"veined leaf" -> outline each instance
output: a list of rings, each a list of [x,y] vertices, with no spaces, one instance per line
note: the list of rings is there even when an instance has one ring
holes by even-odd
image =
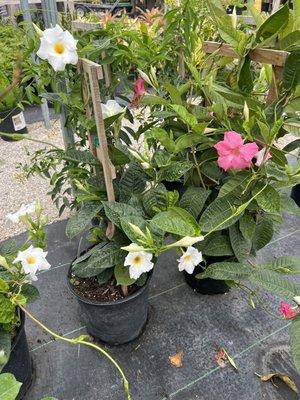
[[[141,102],[143,105],[147,105],[151,106],[156,105],[162,105],[167,106],[169,105],[169,101],[161,97],[153,95],[144,95],[141,100]]]
[[[0,374],[0,399],[7,400],[14,400],[16,399],[20,389],[22,385],[22,383],[17,381],[14,376],[13,374],[7,373],[2,373],[4,374]]]
[[[187,148],[189,148],[197,145],[202,142],[204,137],[202,133],[192,133],[190,134],[184,134],[179,137],[175,142],[175,148],[174,153],[176,154]]]
[[[182,105],[181,93],[179,91],[176,87],[177,86],[172,85],[170,82],[166,82],[164,85],[166,90],[167,90],[170,96],[172,103],[179,105]]]
[[[281,197],[281,211],[286,212],[289,214],[298,216],[299,218],[300,216],[300,209],[293,199],[289,196],[285,194],[282,194]]]
[[[186,191],[183,195],[179,203],[179,206],[187,211],[191,214],[193,215],[193,217],[197,219],[201,212],[207,199],[211,192],[210,190],[206,190],[202,188],[198,187],[188,187]]]
[[[69,239],[72,239],[81,233],[87,228],[91,221],[100,211],[103,207],[102,204],[95,202],[92,203],[84,203],[80,209],[72,216],[68,220],[66,228],[66,234]]]
[[[169,153],[173,153],[175,149],[175,143],[173,139],[171,138],[169,133],[163,129],[161,128],[153,128],[151,131],[151,137],[152,137],[159,141],[166,149]]]
[[[208,278],[224,280],[228,280],[239,281],[246,279],[253,273],[253,269],[249,266],[240,263],[228,262],[220,262],[209,265],[207,269],[196,277],[201,279]]]
[[[252,244],[249,240],[244,238],[240,231],[237,223],[229,227],[229,233],[231,246],[238,261],[242,262],[248,259],[250,255]]]
[[[177,207],[172,207],[168,210],[155,215],[150,222],[152,226],[156,227],[165,232],[171,233],[182,236],[190,236],[192,237],[200,235],[200,229],[197,222],[191,214],[185,210],[181,208]]]
[[[222,230],[232,225],[239,219],[241,214],[236,215],[236,208],[234,205],[236,198],[229,196],[226,197],[218,198],[213,201],[205,210],[201,216],[199,222],[202,231],[206,232]]]
[[[240,218],[239,223],[239,228],[244,238],[250,241],[252,241],[252,239],[256,224],[254,219],[252,215],[248,213],[246,213]]]
[[[193,167],[193,163],[192,163],[188,161],[172,161],[170,164],[164,167],[161,167],[158,176],[159,181],[165,181],[170,182],[177,181],[187,172]]]
[[[120,180],[120,187],[126,192],[128,192],[132,194],[139,194],[143,192],[145,190],[146,184],[148,177],[139,163],[135,162],[131,162],[128,167],[124,172]]]
[[[243,171],[238,173],[234,176],[229,178],[223,185],[220,189],[218,196],[219,197],[223,197],[234,191],[239,188],[241,189],[239,190],[243,190],[244,186],[249,182],[249,178],[251,177],[251,173],[248,172],[250,171]]]
[[[209,235],[204,242],[200,242],[195,246],[200,249],[203,253],[204,254],[208,256],[231,256],[234,254],[232,249],[228,235],[224,235],[220,232],[216,232],[216,233]]]
[[[110,202],[102,202],[107,218],[115,225],[120,228],[121,228],[121,224],[120,220],[122,217],[134,215],[141,215],[141,211],[140,210],[129,205],[125,203],[121,203],[117,202],[114,203]]]
[[[266,212],[275,213],[275,214],[280,212],[280,197],[279,193],[271,186],[269,185],[265,187],[265,188],[260,194],[256,196],[256,201],[261,208]],[[262,189],[264,185],[263,184],[261,185],[256,185],[252,192],[253,195],[255,195]]]
[[[123,285],[128,286],[132,285],[135,281],[135,280],[130,278],[129,272],[129,268],[128,266],[118,265],[114,268],[114,274],[117,281],[117,285]]]
[[[283,72],[283,77],[282,84],[283,82],[283,87],[288,90],[294,89],[296,86],[300,84],[300,71],[299,67],[300,59],[300,50],[297,50],[290,53],[285,63],[284,69]]]
[[[273,236],[274,232],[273,223],[271,219],[267,218],[260,218],[257,222],[254,230],[253,237],[253,246],[254,250],[258,251],[264,247],[269,243]]]
[[[197,119],[193,114],[189,113],[187,109],[183,106],[179,105],[171,105],[171,107],[186,124],[191,127],[197,125]]]
[[[259,265],[258,268],[263,269],[271,270],[284,273],[287,274],[300,274],[300,258],[295,256],[283,256],[277,258],[273,261],[262,264]]]
[[[268,18],[259,28],[256,34],[256,42],[261,45],[270,39],[274,37],[280,33],[280,31],[284,29],[288,22],[289,16],[289,9],[287,4],[286,4]]]
[[[258,285],[262,287],[271,293],[285,299],[289,300],[296,296],[300,296],[300,287],[291,281],[283,278],[281,274],[274,271],[267,270],[263,269],[256,269],[254,273],[250,277],[251,282]]]
[[[153,188],[152,188],[144,194],[143,199],[143,205],[147,214],[151,217],[152,217],[157,213],[161,211],[165,211],[167,208],[167,193],[168,193],[164,185],[163,184],[159,184],[159,185]]]

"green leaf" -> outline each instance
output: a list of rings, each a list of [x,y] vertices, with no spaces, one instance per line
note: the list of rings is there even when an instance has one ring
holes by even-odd
[[[122,166],[129,163],[130,161],[129,157],[120,150],[114,146],[110,144],[108,149],[109,151],[109,157],[114,166]]]
[[[251,214],[247,213],[246,213],[240,218],[239,223],[239,228],[244,238],[250,241],[252,241],[253,236],[255,228],[256,225],[255,220]]]
[[[288,22],[289,16],[289,10],[288,5],[285,5],[276,12],[269,17],[259,28],[256,34],[256,42],[261,45],[270,39],[276,36],[284,29]]]
[[[279,193],[271,186],[269,185],[265,187],[265,188],[255,199],[259,206],[265,211],[271,213],[275,213],[275,214],[280,212],[280,197]],[[262,183],[261,185],[257,184],[253,190],[252,193],[254,197],[264,186]]]
[[[117,285],[123,285],[128,286],[132,285],[135,281],[135,280],[130,278],[129,271],[129,266],[117,265],[114,270],[114,274],[117,281]]]
[[[166,181],[170,182],[177,181],[187,172],[193,167],[193,163],[192,163],[188,161],[173,161],[172,163],[165,167],[161,168],[158,175],[158,179],[161,181]]]
[[[190,134],[184,134],[179,137],[175,142],[175,148],[174,153],[176,154],[187,148],[189,148],[197,145],[202,142],[204,137],[202,133],[192,133]]]
[[[293,141],[287,144],[283,149],[285,152],[290,152],[296,149],[300,148],[300,139],[297,139]],[[299,104],[299,108],[300,110],[300,106]]]
[[[253,88],[253,78],[251,68],[251,60],[248,54],[242,61],[242,65],[239,72],[238,79],[238,86],[241,91],[246,94],[250,94],[252,92]]]
[[[8,373],[2,373],[4,374],[0,374],[0,399],[3,400],[14,400],[16,399],[20,389],[22,385],[22,383],[18,382],[12,374]]]
[[[290,327],[290,349],[293,360],[299,374],[300,372],[300,343],[299,339],[300,335],[300,318],[298,317],[294,319],[293,320]]]
[[[182,236],[199,236],[200,230],[197,222],[191,214],[185,210],[177,207],[173,207],[168,210],[155,215],[150,222],[152,226],[156,227],[165,232],[171,233]]]
[[[207,269],[205,270],[203,274],[199,274],[200,279],[208,278],[224,280],[228,280],[239,281],[246,279],[250,276],[253,271],[252,267],[247,266],[240,263],[228,262],[220,262],[209,265]]]
[[[299,207],[291,197],[285,194],[281,194],[281,210],[282,212],[286,212],[289,214],[294,215],[300,217],[300,209]]]
[[[152,188],[144,194],[143,199],[143,207],[144,207],[147,214],[151,217],[153,217],[157,212],[164,211],[167,209],[167,193],[168,193],[164,185],[163,184],[159,184],[159,185],[153,188]]]
[[[12,303],[8,298],[1,294],[0,295],[0,323],[8,323],[12,322],[15,316],[15,307]]]
[[[300,50],[296,50],[296,51],[290,53],[286,61],[284,66],[282,83],[284,88],[287,90],[291,90],[295,88],[296,86],[300,84],[300,70],[299,66],[300,60]]]
[[[155,105],[161,105],[168,106],[169,104],[169,102],[165,99],[161,97],[153,95],[144,95],[141,100],[141,103],[144,105],[154,106]]]
[[[0,372],[4,366],[7,362],[9,358],[11,349],[11,334],[10,332],[0,331]]]
[[[65,150],[63,154],[63,158],[67,160],[69,159],[73,161],[75,161],[79,163],[94,165],[99,165],[99,161],[94,157],[90,151],[83,151],[72,148]]]
[[[230,243],[229,237],[227,235],[223,235],[221,232],[217,232],[210,235],[206,238],[204,242],[200,242],[196,247],[200,249],[203,253],[204,254],[208,256],[231,256],[234,254]]]
[[[173,139],[171,138],[169,133],[163,129],[161,128],[153,128],[151,131],[149,136],[147,137],[152,137],[159,141],[166,149],[169,153],[173,153],[175,149],[175,143]]]
[[[243,189],[249,181],[251,174],[249,171],[241,171],[234,176],[229,178],[223,185],[220,189],[218,196],[219,197],[223,197],[233,192],[238,188],[241,192]]]
[[[129,205],[124,203],[114,202],[115,203],[109,202],[102,202],[107,218],[115,225],[120,228],[121,228],[121,224],[120,220],[122,217],[134,215],[141,215],[141,211],[140,210]]]
[[[79,263],[73,264],[72,271],[77,277],[86,278],[95,276],[101,273],[105,269],[113,267],[118,264],[123,264],[126,254],[120,247],[112,243],[108,243],[101,248],[94,251],[88,260],[83,261]]]
[[[66,234],[69,239],[72,239],[81,233],[87,228],[91,221],[99,212],[102,208],[102,205],[96,202],[91,203],[83,203],[82,207],[72,216],[69,219],[66,228]]]
[[[188,111],[184,106],[178,105],[171,105],[171,108],[176,112],[183,122],[185,122],[188,126],[192,127],[196,125],[197,125],[198,122],[196,117],[192,114],[188,112]]]
[[[300,30],[296,30],[296,31],[291,32],[279,40],[279,48],[282,50],[290,51],[299,47],[300,39]]]
[[[281,256],[272,261],[262,264],[261,263],[258,267],[261,269],[266,269],[284,273],[287,274],[300,274],[300,259],[299,257],[291,256]]]
[[[253,237],[253,247],[255,251],[257,251],[261,249],[267,245],[271,240],[273,236],[274,232],[273,223],[271,219],[265,218],[259,218],[257,222],[254,230]]]
[[[238,227],[237,223],[229,227],[230,243],[236,257],[239,262],[243,262],[249,258],[252,245],[251,241],[248,241],[250,240],[244,238]]]
[[[183,195],[181,199],[180,198],[179,206],[189,212],[196,219],[198,218],[202,210],[207,199],[211,192],[210,190],[206,190],[202,188],[198,187],[188,187],[186,191]]]
[[[182,102],[181,95],[178,89],[173,85],[169,82],[166,82],[164,85],[166,89],[170,96],[172,103],[180,105],[182,105]]]
[[[132,162],[124,172],[120,180],[120,183],[121,189],[132,194],[138,194],[142,193],[145,189],[147,180],[148,178],[145,172],[139,163],[135,162]]]
[[[5,293],[7,293],[9,291],[9,287],[8,283],[4,280],[0,278],[0,292]]]
[[[140,216],[132,216],[128,217],[122,217],[121,220],[121,225],[122,229],[127,237],[134,243],[138,243],[139,239],[143,238],[139,235],[137,233],[130,224],[132,224],[138,227],[144,233],[146,229],[147,223],[145,219],[144,219]]]
[[[111,279],[113,275],[114,271],[114,269],[112,268],[108,268],[104,270],[99,274],[97,276],[97,280],[100,286],[101,285],[105,283]]]
[[[27,302],[27,303],[32,302],[36,300],[40,297],[38,289],[33,285],[31,284],[23,284],[21,290],[21,294],[26,298]]]
[[[236,207],[234,207],[235,198],[229,196],[215,199],[205,210],[201,216],[199,222],[202,231],[207,232],[222,230],[230,226],[236,222],[240,218],[240,214],[236,216]]]
[[[282,275],[274,271],[267,270],[261,269],[256,269],[254,273],[250,277],[251,282],[262,287],[268,291],[272,294],[288,300],[290,300],[294,297],[300,295],[300,288],[294,283],[286,279],[282,278]]]

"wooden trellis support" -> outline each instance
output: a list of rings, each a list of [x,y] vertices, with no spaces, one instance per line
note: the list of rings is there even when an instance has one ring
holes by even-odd
[[[116,177],[116,173],[115,168],[110,160],[104,122],[101,105],[101,99],[99,85],[99,80],[103,78],[102,66],[86,59],[79,59],[78,66],[79,71],[82,76],[83,90],[83,98],[87,117],[95,119],[97,132],[98,143],[93,142],[93,139],[89,131],[88,134],[88,139],[91,152],[97,157],[102,165],[108,201],[113,203],[115,200],[115,196],[113,184],[113,181]],[[114,225],[110,222],[107,228],[106,235],[108,238],[112,238],[114,231]],[[92,108],[90,105],[90,99],[92,103]]]
[[[267,98],[267,104],[271,103],[278,98],[278,83],[282,79],[283,69],[287,58],[289,54],[289,52],[278,50],[259,48],[249,51],[249,57],[254,61],[264,64],[268,64],[272,65],[273,76],[272,83],[270,86]],[[209,54],[213,53],[217,51],[222,55],[226,57],[239,58],[239,56],[231,46],[227,44],[209,41],[205,41],[203,46],[205,53]]]

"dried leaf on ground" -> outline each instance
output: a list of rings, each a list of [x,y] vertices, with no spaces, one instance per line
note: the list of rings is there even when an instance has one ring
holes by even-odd
[[[273,383],[273,379],[276,378],[280,379],[282,381],[292,390],[296,393],[298,394],[299,392],[296,385],[292,379],[288,375],[280,373],[272,373],[261,375],[257,373],[255,373],[261,380],[261,381],[265,382],[271,380]]]
[[[181,351],[171,356],[169,356],[169,360],[171,364],[177,368],[183,367],[182,366],[183,352]]]
[[[227,360],[229,362],[232,367],[236,370],[237,370],[237,367],[235,362],[233,358],[229,356],[229,355],[223,347],[219,347],[216,354],[215,355],[215,359],[220,368],[225,368]]]

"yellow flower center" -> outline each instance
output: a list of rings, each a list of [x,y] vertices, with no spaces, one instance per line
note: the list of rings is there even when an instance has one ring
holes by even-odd
[[[59,42],[57,42],[54,46],[54,51],[59,54],[63,54],[65,50],[65,47],[63,43]]]
[[[133,259],[133,264],[139,266],[141,264],[142,260],[143,259],[139,256],[135,256]]]
[[[192,256],[190,255],[184,255],[183,258],[184,262],[190,262],[192,260]]]
[[[35,257],[31,255],[32,256],[28,256],[26,259],[27,263],[31,265],[35,264],[36,263],[36,259]]]

